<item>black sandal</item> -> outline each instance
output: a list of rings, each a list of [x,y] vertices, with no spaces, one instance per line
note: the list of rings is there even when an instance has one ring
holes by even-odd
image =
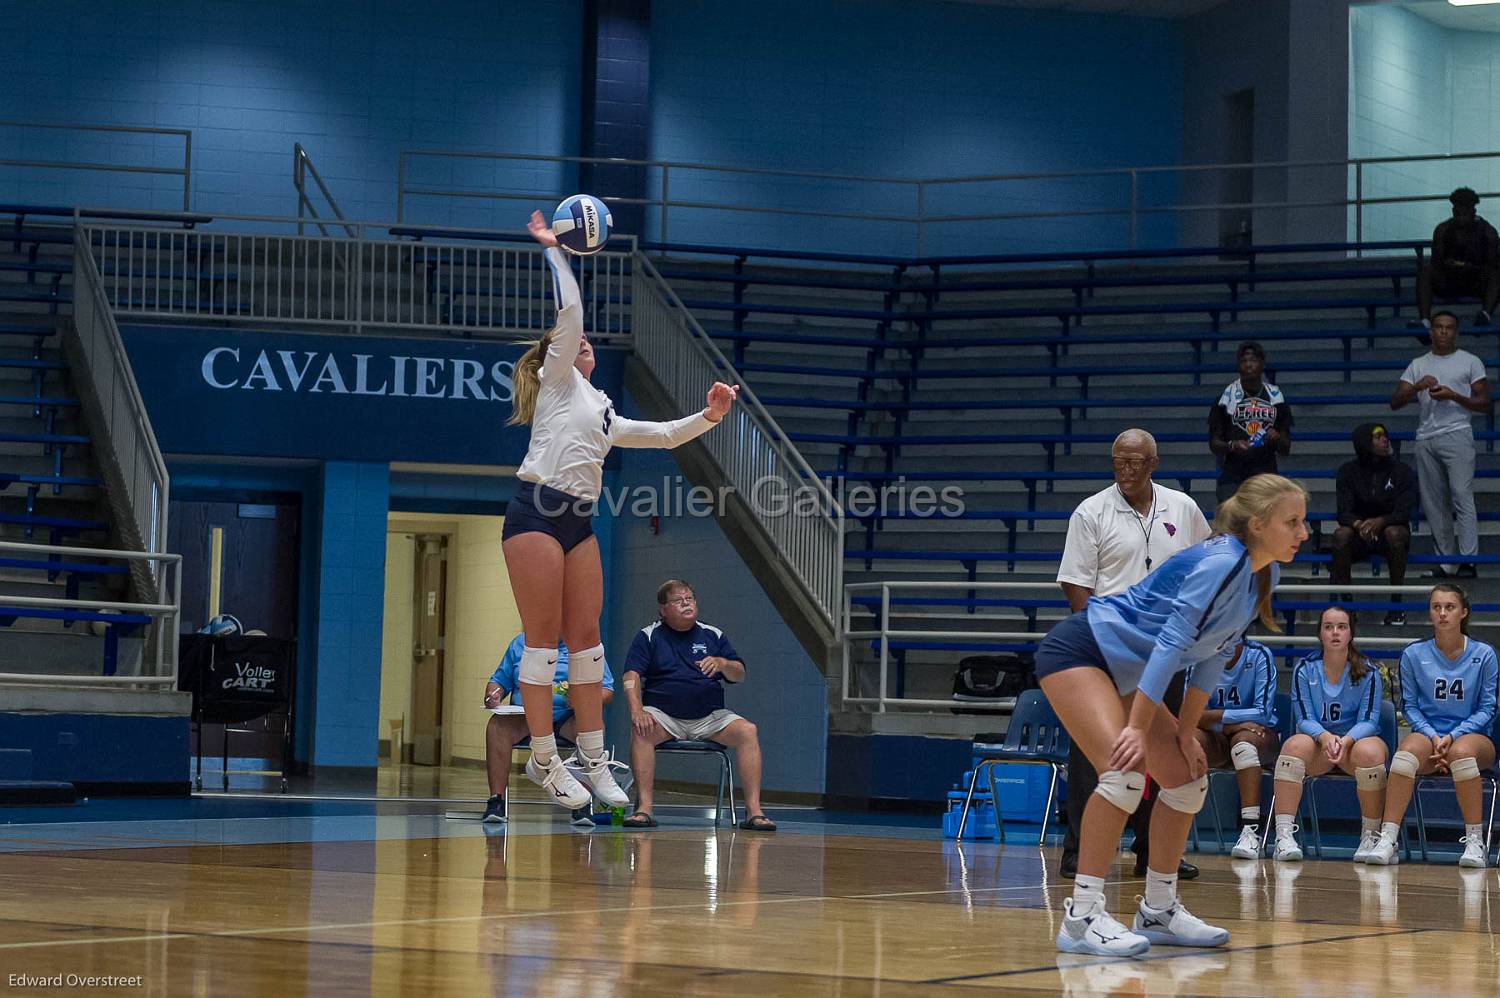
[[[638,829],[654,828],[659,825],[655,818],[648,812],[638,811],[623,819],[622,826],[627,828]]]
[[[763,814],[750,815],[738,825],[739,829],[750,831],[773,832],[777,830],[776,824]]]

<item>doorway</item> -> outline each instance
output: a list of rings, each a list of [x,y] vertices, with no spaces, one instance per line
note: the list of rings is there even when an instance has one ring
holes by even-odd
[[[256,501],[171,500],[167,549],[182,553],[181,631],[191,633],[203,628],[215,614],[234,615],[245,631],[261,631],[272,637],[296,641],[299,598],[300,535],[301,505],[297,495],[256,497]],[[283,710],[249,722],[236,723],[232,749],[237,758],[281,760],[287,712]],[[223,752],[224,725],[205,724],[201,733],[203,754],[210,757]]]
[[[1251,168],[1223,170],[1219,197],[1222,204],[1245,206],[1224,208],[1219,211],[1219,246],[1228,249],[1240,249],[1253,244],[1254,234],[1253,211],[1248,205],[1253,203],[1255,195],[1255,170]],[[1221,163],[1253,163],[1255,158],[1254,124],[1255,114],[1255,93],[1252,87],[1226,95],[1223,99],[1223,145]]]

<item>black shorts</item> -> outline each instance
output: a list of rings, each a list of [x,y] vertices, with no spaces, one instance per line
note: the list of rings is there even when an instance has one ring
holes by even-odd
[[[525,532],[542,532],[556,539],[566,553],[593,535],[592,520],[595,505],[593,501],[579,499],[559,490],[535,483],[521,481],[515,494],[507,505],[502,532],[502,541]]]
[[[1078,611],[1052,627],[1042,641],[1034,657],[1035,671],[1038,679],[1059,671],[1080,666],[1094,666],[1110,675],[1107,663],[1096,641],[1085,611]]]

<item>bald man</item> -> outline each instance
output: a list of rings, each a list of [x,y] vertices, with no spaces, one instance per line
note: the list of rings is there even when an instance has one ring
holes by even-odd
[[[1156,484],[1151,477],[1159,464],[1156,441],[1149,432],[1134,427],[1119,434],[1111,448],[1114,484],[1083,501],[1070,516],[1065,547],[1057,578],[1072,613],[1084,609],[1091,595],[1113,596],[1135,584],[1177,552],[1208,538],[1211,528],[1198,505],[1188,494]],[[1068,830],[1063,843],[1062,876],[1071,877],[1076,869],[1079,821],[1098,776],[1076,744],[1069,755]],[[1143,874],[1147,859],[1152,796],[1139,807],[1132,819],[1137,875]],[[1196,868],[1185,862],[1178,876],[1190,879],[1198,874]],[[1181,679],[1173,682],[1167,696],[1181,698]]]

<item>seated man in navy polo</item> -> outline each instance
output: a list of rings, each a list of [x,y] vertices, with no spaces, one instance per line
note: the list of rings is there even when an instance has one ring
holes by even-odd
[[[481,820],[487,823],[506,823],[505,795],[514,749],[530,742],[524,714],[517,714],[491,715],[486,728],[486,766],[491,797]],[[553,728],[559,747],[573,744],[576,728],[572,710],[567,699],[568,653],[566,646],[560,642],[553,684]],[[486,686],[484,706],[492,710],[517,690],[519,663],[525,645],[524,634],[516,634]],[[612,700],[614,687],[611,671],[606,661],[603,674],[603,701],[606,705]],[[593,825],[590,809],[586,807],[574,812],[574,824]]]
[[[667,740],[711,740],[735,749],[748,817],[738,827],[755,831],[774,831],[776,827],[762,812],[760,801],[761,754],[756,726],[725,707],[723,684],[743,682],[746,668],[722,630],[698,622],[696,600],[688,583],[675,579],[666,581],[657,592],[660,621],[638,631],[630,647],[622,680],[632,721],[631,763],[638,792],[637,810],[623,822],[629,828],[656,827],[652,812],[655,757],[655,746]]]

